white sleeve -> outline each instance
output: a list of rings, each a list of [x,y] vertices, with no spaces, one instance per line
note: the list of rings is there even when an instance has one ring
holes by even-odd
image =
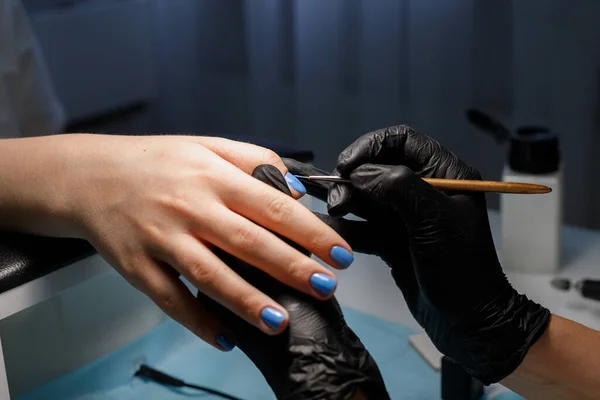
[[[65,112],[52,84],[42,53],[25,10],[19,0],[0,0],[0,37],[0,94],[0,137],[22,137],[47,135],[62,132],[66,121]]]

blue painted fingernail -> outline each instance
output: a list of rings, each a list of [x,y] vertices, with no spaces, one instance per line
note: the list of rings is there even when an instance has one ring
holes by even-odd
[[[276,331],[278,330],[285,319],[285,315],[280,311],[271,307],[267,307],[262,310],[261,315],[263,322],[271,328]]]
[[[321,273],[314,273],[310,278],[310,283],[313,289],[323,296],[327,297],[331,295],[335,289],[337,285],[336,280],[325,274]]]
[[[235,342],[232,338],[227,335],[223,334],[219,334],[216,339],[218,344],[226,350],[230,351],[237,346]]]
[[[344,248],[339,246],[334,246],[330,252],[330,256],[335,263],[340,267],[345,269],[349,267],[353,263],[354,259],[353,255]]]
[[[291,187],[296,191],[302,194],[306,194],[306,189],[304,185],[292,174],[288,172],[285,176],[286,181],[290,187]]]

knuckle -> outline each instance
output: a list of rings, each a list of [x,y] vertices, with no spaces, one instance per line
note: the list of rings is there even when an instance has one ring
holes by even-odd
[[[434,140],[417,131],[408,125],[399,125],[393,134],[398,137],[406,138],[406,140],[416,141],[420,143],[427,143]]]
[[[299,256],[290,262],[288,267],[287,274],[292,281],[297,282],[305,282],[307,277],[310,275],[310,271],[313,269],[314,263],[311,259],[306,256]]]
[[[266,212],[272,221],[278,224],[286,222],[290,217],[293,211],[292,208],[292,203],[288,199],[281,196],[277,196],[270,201],[266,208]]]
[[[336,162],[337,160],[336,172],[345,172],[346,170],[346,166],[347,160],[349,156],[350,150],[346,150],[341,153],[338,156]]]
[[[410,179],[414,177],[414,175],[408,167],[404,166],[399,166],[395,168],[389,173],[385,175],[384,180],[388,187],[398,186],[406,182]]]
[[[214,194],[221,195],[228,193],[225,189],[230,186],[225,183],[224,178],[226,175],[228,179],[236,180],[236,177],[232,176],[238,171],[230,171],[229,165],[223,165],[220,171],[210,170],[208,168],[198,172],[198,182],[203,182]]]
[[[217,278],[217,274],[215,269],[209,267],[203,262],[200,260],[195,259],[191,260],[187,260],[182,263],[183,267],[188,270],[189,273],[194,280],[196,285],[205,287],[215,285]]]
[[[143,274],[144,268],[148,261],[141,255],[137,254],[133,254],[128,256],[121,256],[114,260],[111,260],[110,264],[114,266],[122,277],[128,281],[133,286],[137,289],[140,290],[144,289],[147,284],[146,276]]]
[[[331,241],[329,239],[331,236],[331,230],[333,229],[326,225],[314,229],[310,234],[309,245],[310,246],[308,250],[315,251],[312,249],[316,249],[324,247],[331,247],[327,244]]]
[[[241,312],[247,315],[258,316],[262,308],[263,303],[259,297],[251,294],[247,294],[244,296],[240,297],[239,302],[241,308]]]
[[[258,245],[259,237],[259,227],[248,227],[244,226],[236,229],[232,237],[232,243],[236,248],[240,248],[246,250],[252,249]]]
[[[269,164],[281,167],[282,166],[284,166],[283,162],[278,154],[271,150],[265,149],[263,152],[262,159],[262,163],[265,164]]]
[[[178,190],[176,187],[178,185],[174,185],[175,187],[170,191],[168,195],[163,197],[162,202],[165,207],[171,210],[180,211],[188,211],[191,207],[191,202],[189,197],[189,193],[184,189],[180,187]]]
[[[164,312],[172,316],[179,314],[180,307],[180,303],[176,296],[171,293],[164,291],[159,290],[156,295],[158,299],[157,303],[160,305]]]
[[[148,223],[141,223],[140,229],[147,240],[152,244],[159,244],[165,242],[165,230],[156,224]]]
[[[211,151],[215,153],[220,155],[222,157],[226,158],[231,155],[231,151],[229,147],[225,145],[227,142],[220,140],[211,140],[207,143],[205,143],[205,146]]]
[[[397,134],[402,135],[414,135],[418,134],[411,126],[404,124],[403,124],[396,126]]]

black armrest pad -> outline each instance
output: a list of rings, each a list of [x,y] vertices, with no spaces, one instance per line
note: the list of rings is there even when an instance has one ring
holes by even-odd
[[[13,233],[0,232],[0,293],[21,285],[50,273],[89,256],[95,253],[95,249],[86,241],[75,239],[60,239]]]

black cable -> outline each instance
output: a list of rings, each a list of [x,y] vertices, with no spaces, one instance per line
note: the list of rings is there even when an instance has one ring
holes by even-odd
[[[146,378],[160,384],[175,387],[187,387],[203,391],[231,400],[243,400],[234,396],[206,387],[187,383],[180,379],[168,375],[146,365],[141,365],[137,372],[133,376]]]

